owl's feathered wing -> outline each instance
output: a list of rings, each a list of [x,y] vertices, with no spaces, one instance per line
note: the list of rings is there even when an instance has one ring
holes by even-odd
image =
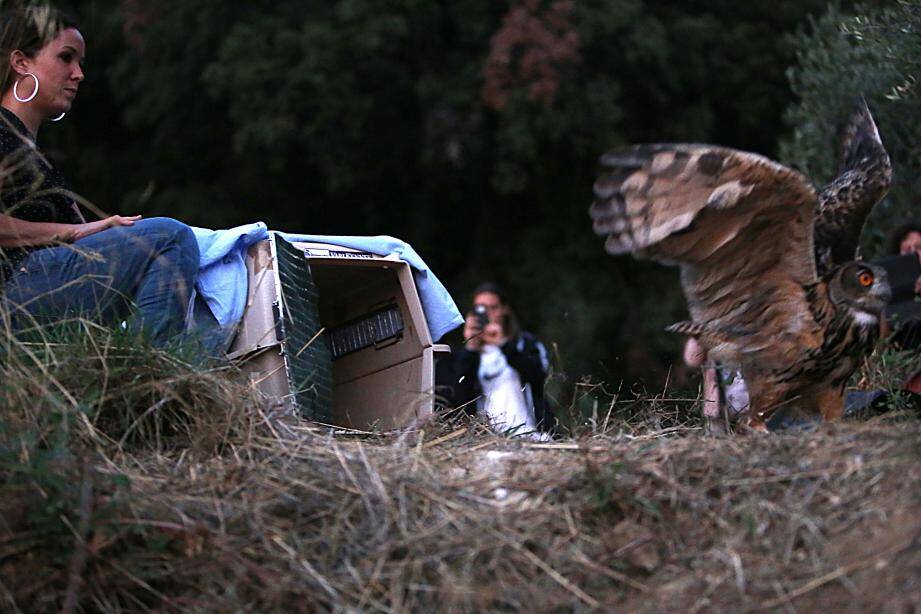
[[[801,174],[761,156],[716,146],[683,144],[637,145],[608,153],[600,160],[606,171],[594,184],[595,200],[590,210],[596,234],[607,235],[606,250],[614,255],[633,251],[638,256],[681,266],[683,288],[693,322],[680,332],[699,335],[713,358],[728,363],[756,359],[764,369],[781,368],[790,358],[821,344],[821,333],[814,326],[804,288],[817,280],[813,250],[813,218],[818,194]]]
[[[880,137],[876,124],[864,99],[860,97],[856,110],[840,135],[838,177],[820,193],[815,222],[815,252],[819,272],[822,276],[836,266],[856,258],[860,236],[866,220],[875,205],[879,203],[888,191],[892,176],[891,162]]]

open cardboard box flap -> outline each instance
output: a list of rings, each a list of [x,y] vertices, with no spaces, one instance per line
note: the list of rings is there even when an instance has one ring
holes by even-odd
[[[279,249],[275,242],[285,240],[273,235],[271,239],[252,245],[246,257],[249,287],[245,313],[228,355],[241,361],[241,369],[264,393],[297,410],[298,381],[292,376],[291,358],[304,348],[294,348],[279,324],[283,314],[302,307],[307,293],[285,288],[279,276],[278,258],[305,258],[316,290],[315,308],[323,334],[308,343],[323,343],[330,347],[332,387],[328,420],[335,425],[365,430],[398,428],[431,413],[434,404],[434,353],[449,351],[447,346],[433,344],[409,266],[395,256],[382,257],[339,246],[313,243],[291,243],[295,250]]]

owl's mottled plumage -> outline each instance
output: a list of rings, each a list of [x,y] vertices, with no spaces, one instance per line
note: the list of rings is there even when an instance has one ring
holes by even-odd
[[[594,184],[596,199],[590,210],[596,234],[607,235],[606,250],[613,254],[628,253],[681,267],[682,285],[692,320],[672,329],[697,336],[715,362],[739,366],[748,385],[751,402],[748,418],[757,429],[772,411],[789,403],[831,419],[841,415],[844,383],[877,339],[879,316],[889,293],[884,270],[864,263],[847,263],[818,278],[813,247],[813,220],[820,197],[801,174],[758,155],[715,146],[683,144],[638,145],[606,154],[601,161],[606,171]]]
[[[827,273],[835,266],[854,259],[857,253],[861,233],[867,217],[888,191],[892,177],[892,169],[889,157],[883,145],[876,125],[864,99],[860,97],[856,110],[840,135],[837,178],[820,193],[815,222],[815,251],[819,275]]]

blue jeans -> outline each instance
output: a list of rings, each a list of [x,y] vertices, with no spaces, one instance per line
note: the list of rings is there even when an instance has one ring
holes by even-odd
[[[128,316],[133,305],[138,312],[131,322],[135,329],[144,333],[158,346],[183,331],[187,309],[199,266],[199,250],[193,232],[187,225],[169,218],[142,219],[131,226],[110,228],[68,245],[38,249],[30,253],[5,284],[3,301],[15,329],[23,329],[36,324],[76,317],[86,318],[109,325],[116,324]]]

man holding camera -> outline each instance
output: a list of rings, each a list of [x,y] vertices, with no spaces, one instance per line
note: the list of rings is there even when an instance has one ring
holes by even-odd
[[[449,403],[455,407],[464,407],[468,413],[486,414],[497,429],[518,433],[549,432],[554,425],[552,415],[546,407],[543,388],[549,366],[547,352],[543,344],[531,333],[519,330],[517,320],[507,301],[504,291],[495,283],[483,283],[473,291],[473,308],[467,315],[464,328],[464,346],[453,350],[452,355],[439,365],[438,380]]]

